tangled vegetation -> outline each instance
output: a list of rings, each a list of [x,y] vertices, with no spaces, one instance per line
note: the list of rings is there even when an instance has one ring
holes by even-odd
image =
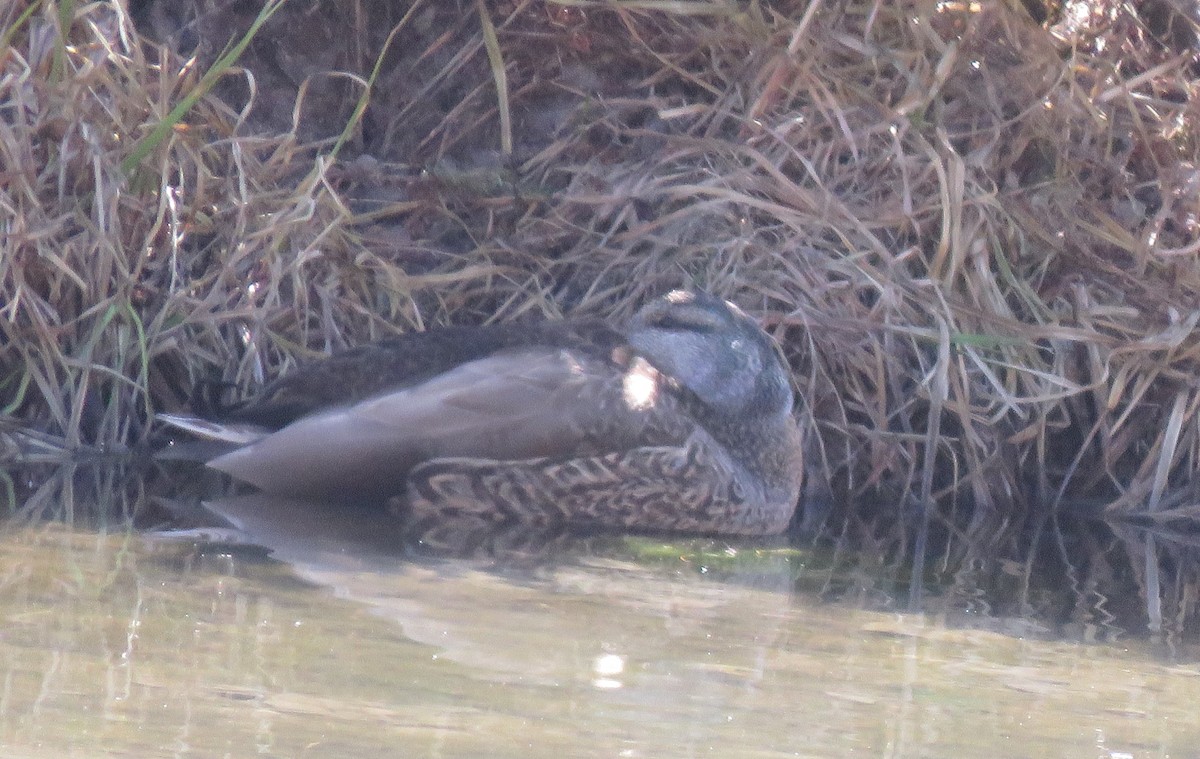
[[[598,314],[624,317],[651,295],[688,283],[731,298],[764,319],[791,359],[811,441],[810,491],[850,504],[913,502],[971,506],[976,522],[1083,503],[1113,513],[1190,519],[1199,457],[1200,186],[1195,24],[1167,2],[1018,3],[500,0],[452,3],[342,0],[320,4],[238,4],[17,0],[0,8],[0,456],[24,460],[51,452],[132,450],[148,441],[155,411],[180,408],[198,382],[226,381],[241,393],[299,361],[383,335],[441,324]]]

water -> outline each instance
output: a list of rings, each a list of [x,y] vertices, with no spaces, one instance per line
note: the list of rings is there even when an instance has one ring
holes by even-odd
[[[59,523],[9,521],[0,538],[0,754],[6,757],[137,756],[697,757],[1200,757],[1200,668],[1189,644],[1175,647],[1173,659],[1140,639],[1095,644],[1066,639],[1034,618],[978,616],[959,603],[957,612],[904,613],[868,593],[821,593],[831,582],[824,564],[804,553],[738,548],[751,560],[705,571],[702,562],[666,547],[657,561],[635,560],[622,540],[564,547],[552,558],[512,545],[500,559],[431,558],[398,550],[386,524],[365,516],[254,499],[224,505],[252,538],[273,551],[213,543],[221,532],[170,540],[115,528],[71,528]]]

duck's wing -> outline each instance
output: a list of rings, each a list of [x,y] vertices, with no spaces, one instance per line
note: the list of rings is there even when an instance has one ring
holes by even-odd
[[[505,351],[459,365],[417,385],[391,391],[348,406],[305,417],[264,438],[210,461],[209,465],[269,492],[316,497],[402,494],[409,470],[423,461],[450,457],[508,461],[589,455],[639,444],[647,436],[661,442],[664,433],[656,426],[663,409],[635,408],[625,400],[622,367],[586,352],[544,347]]]
[[[249,423],[276,430],[302,418],[332,407],[357,403],[384,393],[417,386],[462,364],[484,358],[500,351],[542,347],[571,349],[603,357],[623,341],[623,337],[606,323],[592,320],[574,320],[521,325],[507,324],[482,327],[444,327],[423,332],[414,332],[355,347],[302,366],[270,383],[253,397],[205,415],[218,417],[221,422]]]

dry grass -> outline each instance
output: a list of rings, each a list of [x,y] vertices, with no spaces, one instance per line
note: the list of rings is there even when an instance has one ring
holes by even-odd
[[[257,33],[274,44],[254,47],[167,131],[171,109],[196,89],[227,40],[215,31],[250,27],[230,10],[152,28],[200,40],[195,61],[143,40],[117,4],[80,5],[64,32],[59,5],[47,0],[0,9],[0,393],[11,456],[39,449],[125,448],[145,440],[153,411],[180,406],[194,383],[219,377],[245,390],[302,359],[385,334],[443,323],[602,313],[620,317],[665,288],[694,282],[760,313],[787,346],[814,439],[812,482],[854,502],[974,504],[976,523],[1091,500],[1116,511],[1187,517],[1200,452],[1198,196],[1194,30],[1165,5],[1074,4],[1043,27],[1015,5],[963,3],[491,2],[460,11],[450,4],[343,1],[313,14],[286,6]],[[166,136],[139,159],[136,146],[157,128]]]

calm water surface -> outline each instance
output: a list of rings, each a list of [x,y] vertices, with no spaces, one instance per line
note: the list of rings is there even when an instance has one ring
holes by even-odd
[[[937,616],[871,610],[794,590],[804,557],[769,553],[748,572],[704,573],[691,561],[650,565],[592,551],[543,561],[511,556],[503,561],[415,558],[395,551],[386,527],[325,512],[295,512],[269,501],[238,512],[247,535],[274,552],[126,532],[11,523],[0,532],[0,757],[118,756],[693,757],[1200,757],[1200,665],[1156,658],[1138,644],[1084,644],[1051,640],[1020,620],[972,627]]]

